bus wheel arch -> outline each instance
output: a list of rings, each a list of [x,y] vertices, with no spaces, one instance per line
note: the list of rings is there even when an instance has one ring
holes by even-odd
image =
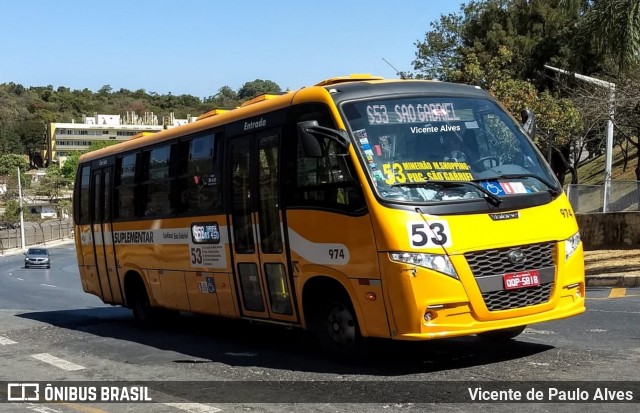
[[[349,357],[357,353],[360,347],[362,339],[357,313],[350,295],[346,288],[336,279],[326,276],[316,276],[306,282],[302,292],[303,312],[307,326],[318,338],[323,349],[332,356],[343,357]]]

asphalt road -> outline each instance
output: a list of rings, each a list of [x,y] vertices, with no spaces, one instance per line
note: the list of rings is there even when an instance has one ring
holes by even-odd
[[[578,317],[530,326],[516,341],[498,346],[474,337],[418,343],[372,342],[369,354],[359,363],[336,363],[321,355],[314,342],[305,332],[249,324],[245,322],[188,316],[157,326],[141,326],[134,322],[129,310],[103,305],[97,298],[82,292],[72,243],[52,248],[52,269],[24,269],[22,255],[0,256],[0,399],[7,395],[7,382],[80,382],[83,387],[134,381],[148,386],[154,404],[112,403],[0,403],[0,411],[21,412],[193,412],[265,412],[288,411],[304,412],[453,411],[600,411],[604,408],[619,411],[637,411],[640,398],[640,289],[589,288],[586,313]],[[526,403],[469,402],[471,393],[492,398],[488,390],[523,392],[534,387],[544,392],[545,401],[554,390],[553,401],[608,389],[614,397],[628,398],[629,390],[635,402],[610,404]]]

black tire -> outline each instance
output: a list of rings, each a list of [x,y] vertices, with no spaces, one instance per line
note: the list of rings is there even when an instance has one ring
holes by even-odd
[[[131,307],[133,314],[134,318],[139,322],[143,322],[144,323],[152,321],[155,319],[153,308],[151,305],[146,289],[142,281],[138,281],[132,293],[132,298]]]
[[[178,311],[160,308],[156,308],[151,305],[149,297],[145,287],[142,281],[138,280],[134,288],[132,300],[130,304],[135,320],[140,323],[157,324],[175,320],[179,317],[180,312]]]
[[[356,315],[352,305],[348,298],[342,297],[328,301],[324,306],[320,306],[313,319],[313,329],[320,343],[324,352],[330,357],[342,360],[347,360],[359,357],[362,341]]]
[[[483,338],[489,340],[497,342],[503,342],[508,341],[516,337],[522,333],[525,329],[527,325],[486,332],[478,334],[478,336]]]
[[[50,269],[50,265],[49,265],[45,268]]]
[[[29,265],[25,264],[25,269],[28,269],[29,267]]]

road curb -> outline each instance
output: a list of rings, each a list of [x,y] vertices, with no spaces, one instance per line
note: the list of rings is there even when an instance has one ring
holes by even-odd
[[[610,274],[588,275],[586,277],[586,287],[640,287],[640,274],[622,273],[618,273],[616,274]]]
[[[27,248],[34,247],[43,247],[48,248],[57,246],[62,245],[70,244],[74,242],[74,238],[64,238],[66,239],[48,241],[45,243],[28,244],[24,250],[20,247],[16,248],[11,248],[3,250],[0,254],[0,257],[10,256],[15,255],[22,254]]]

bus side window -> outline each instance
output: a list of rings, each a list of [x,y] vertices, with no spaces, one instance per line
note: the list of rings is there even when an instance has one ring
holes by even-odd
[[[83,225],[89,224],[90,220],[89,211],[90,177],[90,165],[82,166],[81,173],[78,179],[79,179],[80,196],[76,199],[76,206],[74,215],[76,219],[76,224]]]
[[[195,137],[190,141],[188,157],[188,165],[186,179],[187,194],[183,194],[186,198],[188,213],[202,213],[209,214],[213,212],[220,212],[222,207],[220,166],[219,157],[221,140],[216,138],[217,134],[210,132]]]
[[[134,199],[136,154],[126,154],[126,155],[116,157],[116,164],[114,202],[114,219],[122,219],[133,218],[135,214],[134,207]]]
[[[189,172],[188,168],[189,162],[189,156],[190,140],[185,140],[179,142],[172,147],[172,161],[174,168],[172,175],[176,178],[172,180],[172,194],[171,198],[172,206],[177,214],[181,214],[187,212],[189,208],[188,184],[189,178]]]
[[[166,201],[170,199],[170,145],[166,145],[157,147],[148,152],[148,163],[143,164],[143,169],[148,171],[147,181],[142,181],[141,190],[146,196],[146,202],[142,210],[144,216],[149,216],[166,215],[171,213],[171,207],[169,202]]]
[[[306,157],[297,133],[297,123],[302,121],[311,120],[317,121],[319,125],[332,128],[336,127],[326,106],[319,104],[307,104],[292,108],[291,124],[285,137],[285,178],[287,205],[292,206],[308,206],[321,207],[349,212],[361,211],[364,207],[364,200],[359,183],[353,179],[353,167],[350,159],[344,148],[328,138],[319,138],[323,154],[319,157]]]

